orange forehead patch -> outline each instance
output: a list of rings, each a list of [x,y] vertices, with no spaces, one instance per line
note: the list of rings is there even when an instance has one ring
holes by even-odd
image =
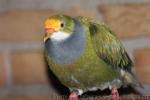
[[[60,24],[61,22],[59,20],[55,19],[47,19],[45,22],[45,28],[50,28],[59,29],[60,28]]]

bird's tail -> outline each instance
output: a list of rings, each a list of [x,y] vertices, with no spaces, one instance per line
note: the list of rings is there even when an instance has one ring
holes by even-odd
[[[133,70],[131,71],[133,72],[126,72],[125,74],[126,80],[127,80],[130,85],[131,83],[131,87],[138,93],[142,95],[149,95],[150,93],[150,85],[148,84],[142,84],[134,73],[136,72]]]
[[[150,85],[148,84],[142,84],[142,86],[143,88],[140,87],[135,85],[131,86],[135,89],[133,90],[136,90],[139,94],[144,95],[149,95],[150,93]]]
[[[136,87],[144,88],[142,84],[134,73],[131,73],[131,75],[133,79],[133,85],[138,86]]]
[[[122,71],[121,73],[124,78],[123,81],[124,79],[125,83],[131,84],[131,87],[140,94],[142,95],[146,95],[150,94],[150,84],[142,84],[134,73],[135,72],[133,68],[132,72]]]
[[[142,95],[142,94],[146,94],[142,92],[145,90],[143,89],[145,89],[143,85],[139,80],[135,74],[133,73],[132,72],[133,81],[132,85],[131,83],[132,88],[138,92],[138,93]]]
[[[139,94],[144,95],[149,95],[150,93],[150,84],[145,84],[140,82],[138,78],[135,74],[135,69],[133,68],[131,72],[127,72],[131,75],[128,77],[131,77],[132,81],[132,85],[131,83],[132,88],[138,92]]]
[[[144,86],[142,84],[138,79],[136,75],[132,72],[126,72],[125,71],[124,76],[126,82],[125,83],[129,84],[140,94],[144,94],[140,91],[138,90],[144,90]]]

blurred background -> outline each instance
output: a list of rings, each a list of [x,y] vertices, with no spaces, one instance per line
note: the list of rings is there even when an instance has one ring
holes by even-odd
[[[61,88],[61,86],[57,80],[48,68],[43,55],[43,33],[44,35],[43,23],[46,18],[51,15],[60,13],[65,14],[72,16],[88,16],[97,19],[98,21],[105,22],[117,35],[121,40],[127,51],[135,64],[135,69],[137,73],[138,78],[144,85],[145,89],[142,93],[150,94],[150,57],[150,0],[0,0],[0,100],[50,100],[50,95],[53,94],[59,95],[59,90],[62,91],[66,88]]]

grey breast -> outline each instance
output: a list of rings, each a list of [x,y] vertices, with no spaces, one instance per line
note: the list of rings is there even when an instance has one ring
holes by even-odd
[[[73,21],[75,21],[75,25],[74,30],[70,37],[69,38],[65,40],[60,42],[61,43],[55,43],[50,40],[50,39],[46,42],[45,46],[47,53],[48,51],[48,55],[54,62],[54,63],[62,65],[70,64],[77,60],[83,53],[85,49],[86,41],[86,36],[85,31],[83,27],[79,21],[75,20]]]

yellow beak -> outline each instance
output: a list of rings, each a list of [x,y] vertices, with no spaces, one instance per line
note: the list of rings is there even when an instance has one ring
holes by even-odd
[[[47,19],[45,22],[45,31],[44,42],[45,42],[49,39],[53,32],[55,32],[59,30],[60,28],[60,21],[56,19]]]

